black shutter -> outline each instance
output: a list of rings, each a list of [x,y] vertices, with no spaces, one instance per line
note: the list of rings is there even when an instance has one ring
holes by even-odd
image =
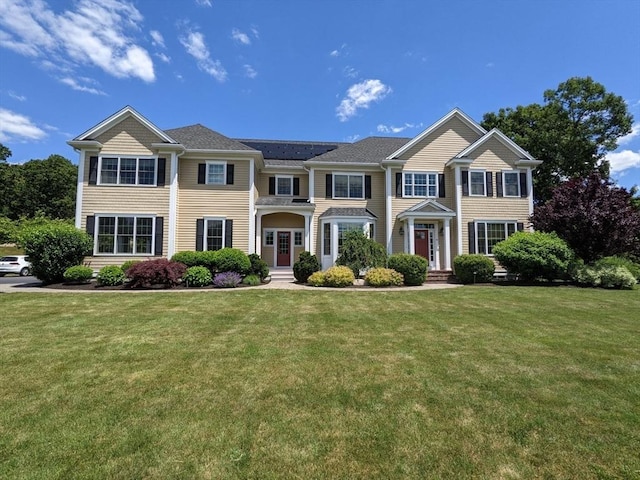
[[[438,174],[438,197],[441,198],[445,198],[446,194],[445,189],[445,174]]]
[[[92,156],[91,158],[90,156],[89,167],[89,177],[88,184],[91,185],[95,185],[97,184],[98,162],[98,157],[96,156]]]
[[[371,176],[366,174],[364,178],[365,182],[364,188],[365,192],[365,197],[366,199],[370,199],[372,198],[371,185]]]
[[[227,164],[226,180],[226,184],[229,185],[233,185],[234,183],[234,164]]]
[[[517,225],[517,231],[523,231],[524,229],[524,224],[522,222],[518,222]]]
[[[493,177],[492,172],[486,172],[485,176],[486,176],[487,196],[492,198],[493,194],[493,183],[492,179]]]
[[[269,176],[269,195],[275,195],[276,191],[276,181],[275,177],[271,176],[270,178]]]
[[[202,251],[205,249],[203,248],[204,242],[204,219],[197,219],[196,222],[196,251]]]
[[[402,193],[402,173],[397,171],[396,176],[396,197],[398,198],[402,198],[403,194]]]
[[[332,174],[326,174],[325,180],[326,186],[325,198],[332,198],[332,181],[333,177]]]
[[[202,163],[198,165],[198,184],[205,184],[206,182],[206,164]]]
[[[165,186],[166,176],[166,158],[158,158],[157,179],[156,185],[159,187],[164,186]]]
[[[520,189],[521,197],[527,197],[528,194],[527,189],[527,176],[526,172],[520,172],[519,181],[520,179]]]
[[[155,237],[154,254],[157,256],[163,256],[163,229],[164,221],[163,217],[156,217],[155,226]]]
[[[469,194],[469,171],[467,170],[462,170],[461,175],[462,173],[462,195],[464,196],[468,196]]]
[[[293,195],[295,196],[299,196],[300,194],[300,180],[298,177],[294,177],[293,180]]]
[[[476,252],[475,237],[475,233],[474,222],[468,222],[468,226],[469,246],[469,253],[471,254],[475,254]]]
[[[94,239],[95,231],[95,216],[87,216],[86,221],[86,231],[89,236],[93,239]],[[93,253],[93,241],[90,249],[86,252],[85,251],[85,256],[91,256]]]
[[[496,185],[497,197],[503,197],[503,189],[502,176],[502,172],[496,172]]]
[[[224,246],[230,248],[232,247],[233,229],[233,220],[229,219],[227,221],[226,219],[225,230],[225,242]]]

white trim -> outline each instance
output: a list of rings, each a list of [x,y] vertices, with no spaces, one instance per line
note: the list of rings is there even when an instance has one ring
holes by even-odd
[[[533,181],[532,176],[532,168],[528,166],[526,170],[527,180],[528,201],[529,207],[529,216],[533,215],[534,209]],[[529,230],[533,231],[533,225],[531,225]]]
[[[82,214],[82,203],[83,191],[84,179],[85,163],[87,158],[85,150],[80,150],[80,157],[78,167],[77,183],[76,200],[75,223],[75,227],[79,229],[81,228]]]
[[[365,174],[361,173],[353,172],[340,172],[338,173],[332,172],[332,199],[351,200],[363,200],[366,198],[365,185]],[[348,195],[350,192],[350,181],[349,177],[354,176],[354,177],[359,176],[362,180],[362,197],[356,197],[348,196],[344,197],[340,196],[340,197],[336,196],[335,192],[335,188],[336,184],[335,177],[338,176],[348,176],[347,190],[348,188]]]
[[[294,196],[293,189],[293,183],[294,176],[292,175],[280,175],[276,174],[275,177],[275,196],[291,197]],[[279,185],[278,180],[280,179],[285,179],[289,180],[290,193],[289,194],[279,193]]]
[[[502,180],[502,193],[504,198],[521,198],[520,180],[520,176],[521,170],[501,170]],[[506,174],[515,174],[517,178],[517,183],[516,181],[517,189],[517,195],[507,195],[506,180]]]
[[[402,171],[402,198],[438,198],[439,190],[438,172],[430,171]],[[426,175],[426,182],[425,187],[426,191],[426,195],[416,195],[415,194],[408,195],[405,190],[406,183],[405,179],[407,174],[412,176],[412,189],[415,193],[415,175]],[[435,195],[429,195],[430,177],[433,176],[435,180]]]
[[[168,238],[168,245],[167,258],[171,258],[175,252],[176,247],[177,225],[177,215],[178,183],[178,154],[175,152],[171,152],[170,163],[170,180],[169,184],[170,188],[169,201]]]
[[[457,255],[461,255],[463,251],[462,249],[463,245],[462,230],[462,189],[461,168],[458,164],[455,167],[455,195],[456,207],[457,237]]]
[[[265,247],[273,247],[275,244],[275,233],[277,229],[273,227],[269,227],[267,228],[263,228],[262,231],[262,246]],[[273,234],[272,239],[272,243],[270,244],[267,243],[267,236],[269,233]]]
[[[256,245],[256,233],[255,216],[256,218],[255,210],[255,160],[252,158],[249,165],[249,212],[248,251],[249,254],[255,253]],[[226,171],[225,173],[225,181],[226,179]]]
[[[137,156],[139,155],[116,154],[103,154],[98,156],[97,175],[96,185],[110,187],[110,186],[150,188],[157,187],[158,163],[158,156],[147,155]],[[140,160],[154,160],[154,172],[153,170],[154,180],[152,184],[142,184],[138,183],[140,170]],[[116,183],[104,183],[102,179],[102,167],[103,159],[117,159]],[[136,163],[135,172],[135,183],[121,183],[121,167],[123,159],[135,159]]]
[[[451,246],[450,225],[450,221],[448,218],[444,218],[444,232],[445,254],[444,262],[445,264],[445,270],[451,270]]]
[[[469,196],[476,197],[488,197],[487,193],[486,170],[482,169],[469,169],[468,186],[469,192]],[[472,191],[472,173],[481,173],[483,180],[483,194],[474,194]]]
[[[156,219],[159,215],[155,214],[135,213],[98,213],[93,215],[95,220],[94,227],[94,239],[93,252],[92,256],[98,257],[101,256],[107,256],[111,257],[120,256],[130,257],[139,256],[150,257],[155,256]],[[151,253],[139,253],[135,252],[129,253],[116,253],[118,235],[117,230],[118,224],[117,219],[122,217],[134,217],[134,229],[133,236],[135,249],[135,239],[137,235],[137,218],[152,218],[151,248]],[[113,245],[113,253],[98,252],[99,226],[99,222],[100,218],[108,218],[110,217],[116,218],[115,219]]]
[[[515,143],[500,131],[494,128],[478,140],[470,145],[458,154],[455,156],[458,158],[468,157],[470,153],[477,149],[489,140],[495,138],[508,148],[514,153],[520,157],[524,157],[528,162],[536,162],[535,158]]]
[[[312,205],[313,204],[315,200],[315,169],[311,168],[309,170],[309,196],[309,201]]]
[[[226,248],[226,222],[227,218],[223,216],[203,216],[204,223],[203,227],[203,251],[208,251],[207,237],[208,221],[222,221],[222,244],[221,248]]]
[[[385,205],[386,209],[385,213],[386,227],[385,231],[386,239],[386,243],[387,253],[391,256],[393,247],[392,226],[392,198],[391,194],[392,182],[391,167],[385,169],[385,188],[386,194]]]
[[[227,177],[227,160],[206,160],[205,165],[206,165],[205,170],[205,185],[226,185]],[[223,165],[222,183],[214,182],[209,182],[209,169],[210,165]]]

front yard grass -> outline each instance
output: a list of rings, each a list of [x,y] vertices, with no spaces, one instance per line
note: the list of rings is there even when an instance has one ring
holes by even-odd
[[[409,292],[348,292],[257,290],[236,292],[57,294],[0,294],[0,478],[497,478],[640,479],[640,292],[569,288],[501,287],[467,287],[449,290]]]

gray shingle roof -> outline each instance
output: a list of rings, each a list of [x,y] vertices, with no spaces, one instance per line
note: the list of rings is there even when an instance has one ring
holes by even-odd
[[[319,218],[332,217],[336,216],[347,217],[367,217],[378,218],[372,212],[365,208],[334,207],[331,207],[319,216]]]
[[[410,138],[388,137],[369,137],[352,144],[343,144],[336,149],[312,159],[312,161],[324,162],[347,163],[366,163],[379,164],[388,156],[411,140]]]
[[[300,160],[305,160],[316,157],[334,149],[344,142],[325,142],[303,141],[276,140],[238,139],[235,139],[254,149],[261,151],[264,159],[291,160],[291,161]]]
[[[264,162],[265,167],[293,167],[304,168],[304,160],[293,160],[271,159],[265,159]]]
[[[242,143],[225,136],[206,127],[200,124],[173,129],[165,130],[165,133],[183,145],[188,149],[203,150],[237,150],[256,151]]]
[[[270,196],[268,197],[261,197],[256,200],[256,206],[276,206],[299,207],[312,207],[316,205],[309,203],[307,199],[302,199],[287,197],[276,197]]]

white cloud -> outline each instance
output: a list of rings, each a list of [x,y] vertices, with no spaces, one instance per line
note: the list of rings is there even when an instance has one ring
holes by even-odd
[[[639,122],[632,124],[632,131],[628,134],[624,136],[619,138],[617,143],[620,145],[625,145],[633,141],[635,138],[640,136],[640,122]]]
[[[344,76],[348,78],[355,78],[357,77],[359,73],[354,67],[350,66],[346,66],[345,68],[344,66],[343,72]]]
[[[251,31],[255,38],[258,39],[260,38],[260,36],[258,28],[256,26],[252,26],[251,29]]]
[[[236,28],[235,27],[232,31],[232,38],[239,43],[245,45],[250,45],[251,41],[248,35],[245,33]]]
[[[0,142],[19,141],[28,141],[39,140],[47,136],[46,132],[42,129],[34,124],[28,117],[0,107]]]
[[[245,64],[243,66],[245,70],[245,76],[252,79],[256,77],[258,73],[257,72],[251,65]]]
[[[606,155],[606,160],[609,161],[612,174],[621,172],[631,168],[640,168],[640,150],[636,151],[628,150],[622,150],[624,151],[610,153]]]
[[[342,99],[339,105],[336,109],[338,119],[343,123],[355,115],[359,109],[368,109],[371,103],[380,101],[393,91],[390,87],[384,84],[380,80],[374,79],[367,79],[362,82],[352,85],[347,91],[346,97]]]
[[[335,57],[339,56],[340,54],[341,53],[337,50],[332,50],[334,51],[331,51],[329,55]]]
[[[196,4],[200,6],[211,7],[212,7],[212,3],[211,0],[196,0]]]
[[[353,135],[347,136],[345,139],[346,142],[353,143],[359,139],[360,137],[360,135],[359,134],[355,134]]]
[[[377,131],[381,133],[391,133],[395,134],[400,133],[407,129],[419,128],[424,125],[422,123],[418,124],[406,123],[400,127],[392,126],[388,126],[380,123],[377,127]]]
[[[169,56],[162,52],[158,53],[156,53],[155,56],[165,63],[169,63],[171,62],[171,58]]]
[[[18,101],[22,102],[26,101],[27,97],[22,95],[20,95],[12,91],[9,91],[7,92],[8,96]]]
[[[88,66],[98,67],[108,74],[120,78],[138,78],[146,82],[153,82],[155,78],[152,60],[148,52],[138,44],[135,35],[144,18],[133,4],[125,0],[80,0],[74,3],[74,9],[56,13],[43,0],[33,0],[29,2],[23,0],[10,2],[2,1],[3,14],[0,18],[0,46],[10,49],[20,54],[39,59],[42,64],[55,65],[59,66],[59,70],[68,69],[76,70]]]
[[[60,79],[60,82],[70,87],[74,90],[78,91],[92,94],[97,95],[106,95],[106,93],[102,91],[95,88],[80,84],[75,77],[64,77]],[[87,83],[92,83],[90,79],[84,78],[79,78],[79,80],[82,80]]]
[[[227,78],[227,73],[219,60],[215,60],[211,58],[209,51],[205,43],[203,34],[199,32],[189,32],[186,37],[181,37],[180,41],[190,55],[196,59],[199,68],[220,82],[224,82]]]
[[[165,48],[165,44],[164,39],[160,32],[156,30],[152,30],[151,32],[150,30],[150,37],[151,35],[153,41],[152,44],[160,47]]]
[[[337,49],[335,49],[330,52],[329,55],[333,57],[337,57],[342,56],[347,54],[346,49],[348,44],[344,43]]]

